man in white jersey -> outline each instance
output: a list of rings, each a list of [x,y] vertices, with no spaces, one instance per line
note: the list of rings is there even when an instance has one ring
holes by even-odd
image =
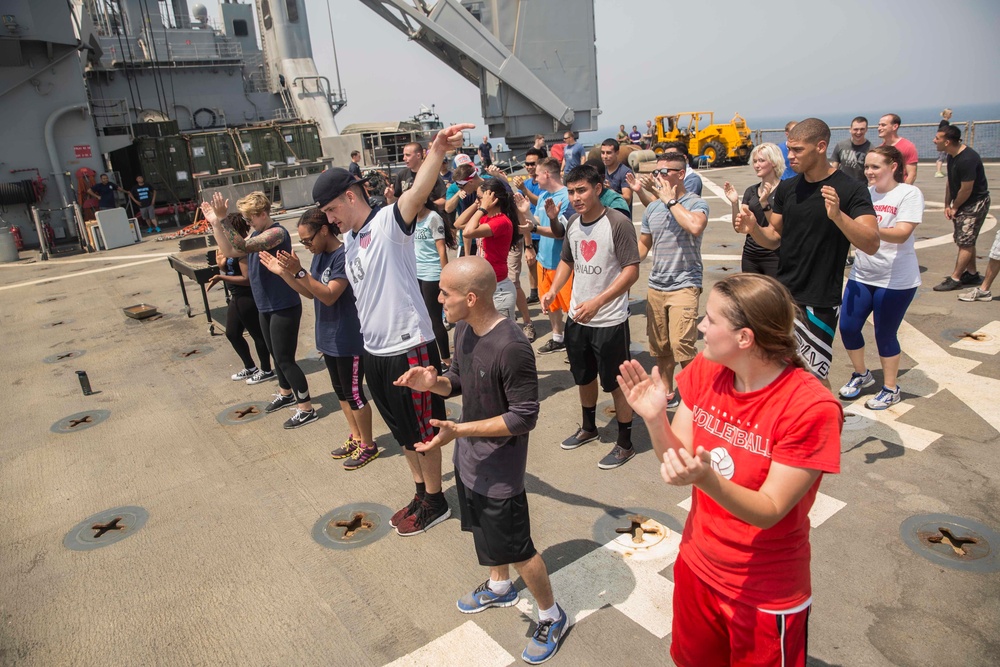
[[[640,260],[635,229],[628,216],[599,203],[604,177],[592,166],[584,165],[570,170],[566,180],[570,203],[577,212],[569,221],[554,282],[541,300],[542,309],[546,310],[572,275],[573,283],[565,335],[567,353],[575,383],[579,389],[583,417],[581,428],[560,444],[563,449],[574,449],[597,438],[596,411],[599,377],[604,391],[612,394],[618,423],[618,437],[615,447],[597,465],[603,470],[621,466],[635,455],[631,440],[632,411],[617,383],[618,367],[630,358],[628,289],[638,280]]]
[[[417,282],[414,238],[416,217],[438,181],[438,170],[446,152],[462,146],[462,131],[475,126],[461,123],[438,133],[411,185],[395,203],[376,211],[371,209],[362,182],[343,169],[334,168],[322,173],[313,188],[313,199],[331,222],[339,226],[345,237],[347,274],[356,298],[363,334],[368,385],[378,409],[405,454],[417,491],[408,505],[397,511],[389,521],[401,537],[419,534],[450,517],[451,511],[441,491],[441,454],[439,448],[419,455],[413,446],[420,442],[428,442],[436,435],[430,419],[445,420],[444,402],[440,396],[393,385],[394,381],[410,368],[441,365],[430,320]]]

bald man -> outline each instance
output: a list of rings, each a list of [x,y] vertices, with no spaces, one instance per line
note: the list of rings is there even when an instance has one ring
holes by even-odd
[[[521,657],[528,664],[540,664],[556,653],[567,624],[567,616],[555,601],[545,564],[533,545],[524,482],[529,431],[535,427],[539,411],[537,375],[533,350],[518,325],[497,311],[492,300],[496,285],[495,272],[485,258],[466,256],[450,262],[441,273],[439,299],[449,322],[456,323],[454,363],[442,377],[434,367],[409,368],[395,383],[419,392],[428,391],[447,397],[464,393],[477,398],[464,403],[461,422],[431,420],[440,431],[430,442],[416,444],[417,451],[429,451],[457,440],[453,460],[463,531],[472,532],[479,563],[489,568],[489,579],[457,601],[458,610],[471,615],[492,607],[510,607],[518,602],[518,593],[510,578],[509,567],[512,563],[535,599],[540,621]]]

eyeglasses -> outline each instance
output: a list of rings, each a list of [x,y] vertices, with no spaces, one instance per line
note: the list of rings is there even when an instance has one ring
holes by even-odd
[[[315,237],[315,233],[313,236],[306,238],[300,236],[300,243],[306,248],[311,248]]]
[[[655,176],[656,175],[666,176],[674,172],[682,172],[686,170],[685,168],[662,168],[658,169],[654,169],[651,173]]]
[[[524,166],[527,168],[537,167],[538,162],[524,162]]]

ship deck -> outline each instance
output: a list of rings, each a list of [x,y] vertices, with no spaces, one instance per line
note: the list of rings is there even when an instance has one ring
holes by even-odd
[[[9,416],[0,422],[0,581],[0,665],[517,665],[535,617],[528,604],[469,617],[457,612],[454,601],[485,578],[456,517],[412,540],[390,534],[351,550],[328,549],[312,539],[316,522],[334,508],[366,502],[397,509],[413,494],[406,463],[376,415],[380,459],[350,474],[327,454],[348,435],[325,369],[315,355],[312,308],[305,308],[298,353],[322,415],[319,423],[294,431],[281,430],[279,415],[226,426],[215,418],[235,404],[267,400],[274,384],[251,386],[229,380],[240,364],[224,336],[209,337],[204,316],[185,317],[176,275],[165,259],[177,244],[146,242],[132,247],[65,259],[0,265],[0,319],[9,356],[3,367]],[[1000,532],[1000,303],[965,303],[930,288],[952,270],[956,251],[942,209],[943,183],[922,163],[918,181],[929,203],[917,233],[924,281],[901,329],[903,403],[879,414],[845,401],[851,416],[843,433],[841,474],[825,476],[812,520],[813,611],[809,636],[810,666],[924,666],[945,662],[982,667],[1000,664],[1000,577],[979,567],[997,563],[1000,538],[984,532],[993,552],[964,570],[928,560],[911,550],[900,526],[914,515],[937,514],[978,521]],[[612,472],[596,468],[616,436],[604,394],[600,399],[601,440],[567,453],[557,445],[579,422],[578,394],[561,354],[538,357],[543,410],[531,438],[527,481],[535,540],[552,574],[556,596],[576,621],[552,665],[668,664],[672,565],[690,491],[663,484],[644,425],[635,420],[636,460]],[[712,215],[703,243],[707,286],[738,268],[742,238],[733,233],[720,186],[728,179],[741,191],[755,179],[748,166],[702,170]],[[69,550],[63,539],[90,516],[125,505],[142,507],[149,519],[133,536],[95,550]],[[661,543],[639,553],[608,544],[634,510],[658,517],[670,530]],[[642,288],[635,288],[631,331],[638,358],[649,368]],[[106,422],[57,434],[50,427],[72,414],[97,415],[110,410]],[[140,302],[156,304],[163,318],[141,322],[126,318],[121,309]],[[837,388],[850,376],[850,366],[838,335],[831,381]],[[991,214],[978,244],[982,272],[997,220]],[[456,508],[449,447],[445,465],[445,493]],[[86,370],[96,394],[82,396],[76,370]],[[548,339],[548,322],[533,306],[540,345]],[[220,290],[209,295],[218,320],[225,309]],[[986,165],[988,179],[1000,183],[1000,165]],[[879,367],[868,325],[869,365]],[[193,309],[200,311],[200,295],[188,284]],[[639,285],[644,285],[650,263],[643,263]]]

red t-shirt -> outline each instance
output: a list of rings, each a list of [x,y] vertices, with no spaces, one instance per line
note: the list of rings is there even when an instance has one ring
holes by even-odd
[[[734,389],[734,372],[699,355],[676,378],[684,402],[693,412],[693,444],[713,453],[713,469],[740,485],[757,491],[767,477],[772,460],[790,466],[838,474],[842,409],[829,390],[808,372],[789,366],[766,388],[741,394]],[[806,602],[811,595],[809,517],[822,475],[783,519],[770,529],[757,528],[735,517],[700,490],[694,487],[691,510],[682,535],[681,555],[700,579],[723,595],[764,610],[783,611]]]
[[[482,250],[482,254],[494,269],[498,283],[508,278],[507,258],[510,250],[513,232],[513,226],[511,221],[504,213],[493,216],[483,216],[478,224],[488,226],[492,231],[492,236],[479,239]]]
[[[906,165],[918,163],[918,149],[912,142],[905,138],[900,137],[896,144],[893,146],[902,153],[903,160]],[[882,145],[886,145],[884,142]]]

